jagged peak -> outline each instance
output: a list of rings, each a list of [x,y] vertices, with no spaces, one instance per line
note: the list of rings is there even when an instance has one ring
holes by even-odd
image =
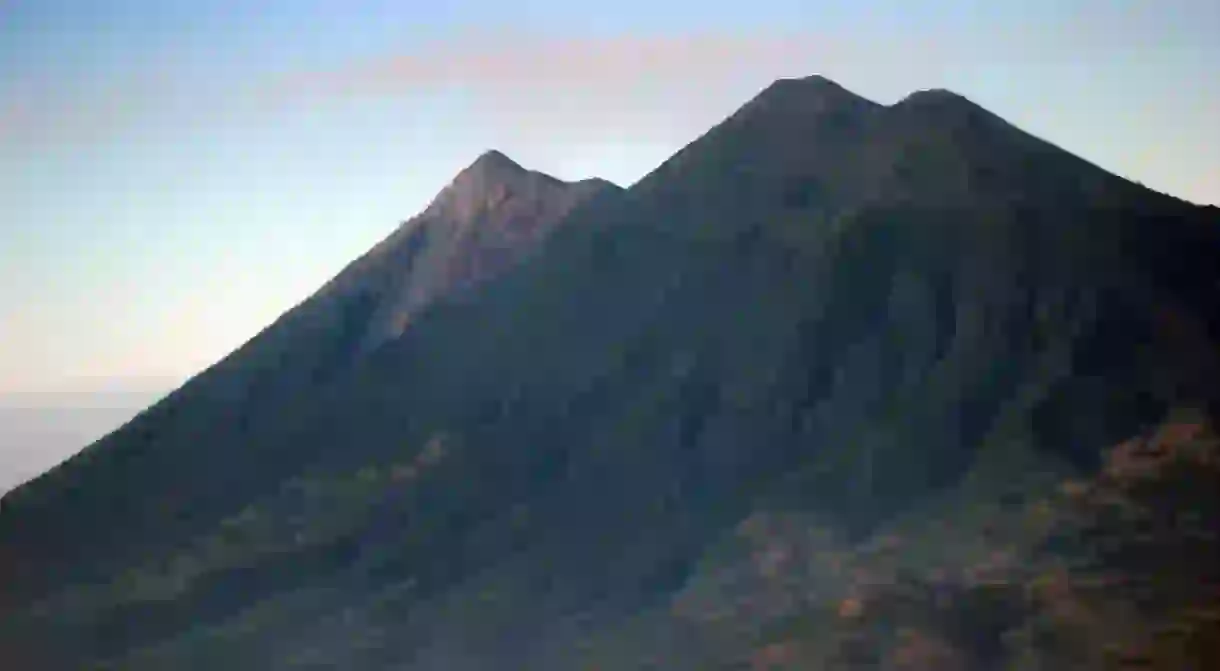
[[[499,150],[493,148],[482,153],[471,165],[468,169],[495,173],[498,172],[523,173],[528,172],[526,169]]]
[[[531,172],[499,150],[490,149],[480,154],[469,166],[461,171],[453,180],[454,184],[472,181],[476,181],[484,185],[507,182],[519,179]]]
[[[521,183],[532,175],[542,175],[526,169],[499,150],[490,149],[480,154],[473,162],[457,174],[452,180],[434,199],[428,210],[433,212],[439,208],[451,209],[455,206],[464,210],[469,209],[475,201],[486,201],[494,191],[502,191],[506,188]]]
[[[524,167],[497,149],[490,149],[480,154],[471,164],[460,172],[435,198],[425,212],[433,214],[443,212],[458,219],[465,220],[477,212],[503,203],[510,193],[539,193],[535,190],[542,187],[549,189],[575,189],[574,193],[590,193],[605,189],[622,190],[618,186],[606,180],[596,177],[570,182]]]

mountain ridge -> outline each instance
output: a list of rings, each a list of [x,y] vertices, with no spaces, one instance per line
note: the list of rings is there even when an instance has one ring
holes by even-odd
[[[585,200],[622,191],[616,184],[596,178],[568,182],[525,168],[497,150],[488,150],[455,176],[423,211],[405,222],[307,297],[230,354],[171,392],[168,396],[98,442],[102,443],[149,420],[140,416],[184,403],[205,402],[215,405],[213,424],[244,426],[250,411],[234,413],[231,409],[243,404],[257,408],[259,402],[285,403],[298,393],[291,388],[334,375],[400,333],[411,313],[439,300],[450,298],[515,264],[541,244],[568,211]],[[533,227],[481,241],[478,236],[521,218],[533,219]],[[14,501],[26,497],[29,488],[58,470],[59,466],[0,496],[10,509]],[[427,262],[430,242],[435,260],[421,281],[412,282],[412,263],[422,255]],[[499,252],[488,269],[468,267],[484,250]],[[526,212],[512,212],[510,189],[519,193]],[[273,381],[288,364],[300,369],[280,382]],[[95,446],[89,446],[60,465],[72,470],[71,462]],[[201,436],[216,428],[200,426]],[[249,364],[251,358],[265,363]]]
[[[298,652],[335,667],[382,668],[727,668],[791,618],[840,606],[825,573],[786,573],[784,552],[813,543],[860,571],[880,569],[858,555],[893,546],[885,535],[903,523],[915,538],[938,528],[926,509],[945,496],[963,516],[976,504],[1002,523],[997,501],[1036,499],[1059,477],[1095,474],[1108,447],[1143,433],[1181,408],[1213,408],[1220,347],[1215,259],[1220,243],[1215,212],[1153,194],[938,92],[883,107],[815,77],[774,84],[623,193],[607,187],[565,210],[572,190],[529,175],[507,156],[484,153],[455,188],[352,269],[390,268],[366,281],[335,280],[320,292],[340,305],[366,287],[388,286],[396,307],[399,272],[417,262],[411,241],[475,230],[547,230],[518,262],[417,309],[371,348],[336,326],[289,333],[306,354],[279,368],[239,352],[208,390],[195,382],[93,448],[95,463],[55,474],[39,497],[7,497],[0,518],[0,567],[40,610],[1,605],[0,648],[16,646],[28,630],[71,643],[79,658],[150,670],[202,663],[240,668],[287,668]],[[971,655],[989,661],[1001,645],[990,630],[970,633]],[[957,539],[941,552],[966,565],[982,550]],[[761,518],[766,544],[743,549],[724,540],[741,529],[755,539]],[[893,560],[922,579],[935,571],[914,552]],[[268,380],[264,400],[242,388],[252,369]],[[436,268],[446,268],[456,244],[441,245]],[[338,340],[342,363],[318,364]],[[701,611],[729,612],[730,631]],[[860,660],[826,668],[878,668]]]

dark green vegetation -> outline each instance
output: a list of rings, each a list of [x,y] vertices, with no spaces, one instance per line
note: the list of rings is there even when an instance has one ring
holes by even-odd
[[[442,198],[445,215],[400,232],[249,344],[58,469],[6,497],[0,517],[0,646],[28,668],[201,669],[727,669],[785,663],[790,668],[1088,668],[1123,659],[1185,668],[1206,651],[1207,627],[1188,614],[1207,611],[1216,509],[1208,470],[1164,468],[1162,493],[1120,491],[1157,520],[1194,511],[1196,534],[1059,495],[1067,478],[1090,492],[1116,492],[1104,477],[1107,449],[1161,426],[1209,425],[1220,390],[1220,214],[1133,185],[1025,133],[951,92],[924,91],[886,108],[819,78],[779,81],[628,190],[537,181],[494,152],[480,159]],[[542,219],[550,223],[484,278],[458,250]],[[1122,582],[1101,600],[1040,597],[1039,584],[1081,586],[1105,578]],[[1098,613],[1091,628],[1065,614],[1072,605]],[[1172,576],[1165,561],[1202,556]],[[1122,651],[1098,631],[1121,632]]]

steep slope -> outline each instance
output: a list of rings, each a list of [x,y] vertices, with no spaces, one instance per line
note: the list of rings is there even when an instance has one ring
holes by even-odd
[[[597,178],[569,184],[537,172],[526,170],[494,149],[482,155],[438,195],[429,207],[339,275],[320,292],[320,297],[335,300],[357,295],[372,296],[366,300],[375,305],[365,332],[358,338],[363,352],[400,335],[414,313],[427,307],[437,297],[464,289],[497,274],[515,264],[539,246],[556,225],[576,207],[595,195],[616,191],[618,187]]]
[[[524,168],[494,149],[485,153],[464,170],[425,209],[238,350],[117,431],[44,476],[4,497],[3,505],[10,513],[0,520],[0,526],[22,538],[22,555],[45,572],[48,567],[75,560],[81,546],[122,558],[143,554],[146,543],[156,544],[216,523],[218,514],[240,508],[243,496],[266,487],[284,469],[295,469],[294,455],[251,454],[241,446],[259,443],[253,436],[281,425],[296,400],[324,388],[376,348],[399,335],[412,315],[440,299],[451,299],[532,254],[568,214],[585,202],[613,196],[620,188],[597,178],[570,184]],[[110,482],[108,486],[76,488],[88,482]]]
[[[968,510],[1003,486],[1002,500],[1031,496],[1056,478],[1095,471],[1106,447],[1159,423],[1171,408],[1216,408],[1220,220],[1215,212],[1144,190],[1020,131],[958,95],[930,90],[882,107],[817,77],[779,81],[619,197],[594,199],[568,217],[531,260],[423,312],[406,307],[412,326],[319,385],[253,415],[258,426],[195,447],[225,464],[175,485],[190,488],[195,520],[152,523],[127,511],[109,511],[125,542],[37,537],[39,487],[52,493],[53,475],[0,515],[0,548],[25,569],[38,604],[12,614],[7,630],[28,655],[48,650],[42,640],[70,641],[77,659],[110,660],[116,668],[416,668],[421,669],[724,668],[798,608],[765,581],[733,579],[755,561],[726,538],[742,527],[753,537],[795,538],[851,556],[894,528],[924,528],[940,509]],[[102,498],[123,475],[140,487],[163,456],[75,483],[74,496]],[[54,573],[20,554],[58,542],[59,552],[93,553],[64,565],[80,574]],[[184,396],[174,423],[202,426],[209,405]],[[831,604],[843,596],[814,574],[798,590]],[[116,435],[97,457],[132,449],[139,426]],[[963,562],[980,550],[962,541],[944,547]],[[728,627],[696,617],[707,609],[729,612]],[[763,565],[783,566],[783,555],[762,544]],[[901,554],[915,571],[929,551]],[[174,453],[153,436],[146,454]],[[798,520],[798,524],[750,524],[757,519]]]

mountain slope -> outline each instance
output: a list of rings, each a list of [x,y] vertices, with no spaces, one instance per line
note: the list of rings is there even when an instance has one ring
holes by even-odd
[[[117,668],[586,668],[715,668],[733,661],[794,609],[762,583],[729,579],[748,564],[725,538],[756,519],[806,519],[787,532],[851,553],[898,524],[925,525],[942,497],[965,509],[999,495],[1029,497],[1058,477],[1090,473],[1101,464],[1103,449],[1159,423],[1172,408],[1216,408],[1220,229],[1217,213],[1144,190],[1020,131],[958,95],[931,90],[882,107],[817,77],[777,82],[623,194],[591,200],[569,215],[531,259],[462,294],[421,311],[408,302],[409,329],[388,318],[390,340],[281,404],[212,405],[182,390],[174,414],[134,423],[95,448],[98,459],[128,451],[150,429],[147,455],[174,454],[155,435],[162,423],[183,432],[208,423],[213,407],[252,413],[252,427],[193,447],[223,465],[174,482],[190,492],[192,519],[107,511],[123,544],[92,537],[40,537],[39,521],[88,508],[53,507],[56,474],[32,486],[0,514],[0,550],[25,573],[38,606],[13,611],[9,627],[34,655],[42,636],[70,642],[82,660],[110,659]],[[736,614],[731,630],[693,618],[685,608],[705,596]],[[147,463],[111,469],[141,488],[170,457],[146,456]],[[96,475],[74,484],[73,495],[105,500],[116,483]],[[225,364],[240,372],[257,365],[240,352]],[[59,553],[60,571],[24,559]],[[796,586],[818,596],[820,579],[812,574]],[[974,550],[957,543],[946,547],[963,558]],[[922,571],[915,552],[902,559]]]
[[[241,455],[240,443],[254,441],[261,431],[274,430],[296,400],[325,387],[382,344],[400,334],[412,314],[441,299],[453,299],[532,254],[569,213],[587,201],[612,198],[619,188],[597,178],[571,184],[525,169],[493,149],[462,171],[425,209],[246,344],[135,419],[49,473],[4,497],[5,509],[23,509],[17,522],[27,528],[23,551],[43,567],[73,561],[81,545],[113,548],[119,557],[139,556],[144,541],[159,543],[163,538],[147,531],[186,534],[215,523],[219,513],[242,506],[243,484],[256,491],[283,468],[294,469],[293,457]],[[76,490],[77,482],[112,482],[110,486]],[[215,445],[227,445],[235,452],[225,457],[212,451]],[[232,455],[243,467],[234,473]]]

